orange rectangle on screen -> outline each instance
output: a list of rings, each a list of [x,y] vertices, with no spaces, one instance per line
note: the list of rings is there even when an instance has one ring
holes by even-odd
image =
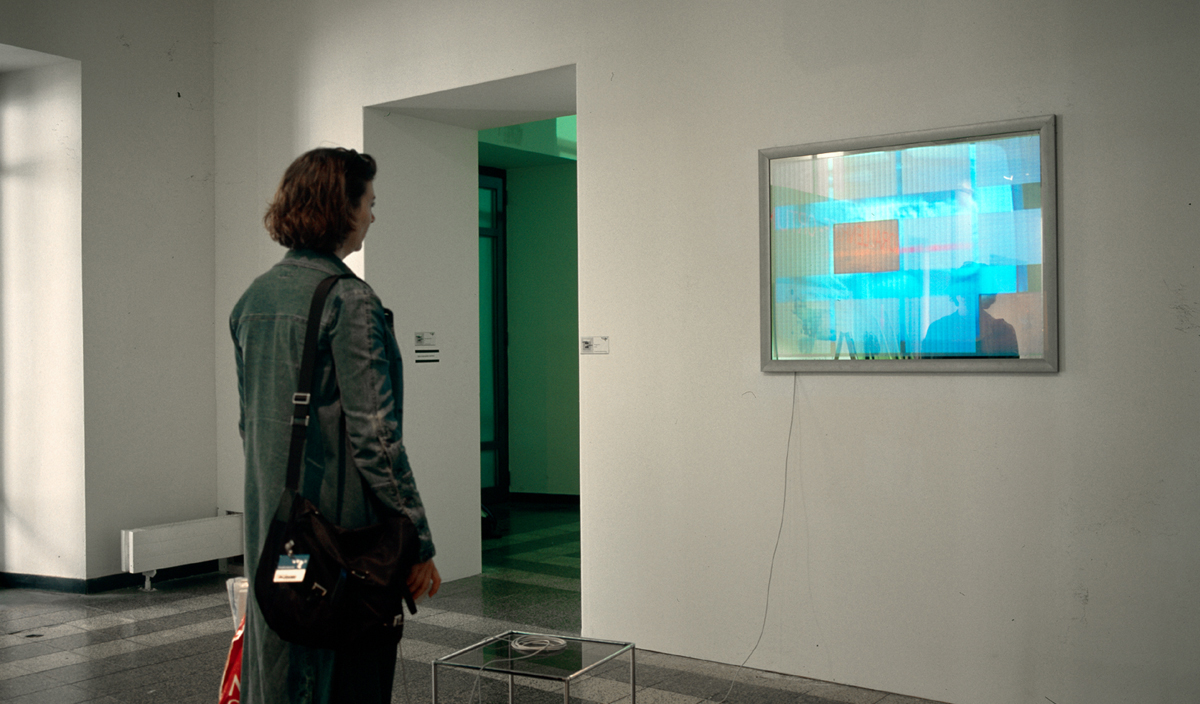
[[[834,274],[895,271],[899,269],[899,253],[898,220],[892,220],[846,223],[834,225],[833,231],[834,247]]]

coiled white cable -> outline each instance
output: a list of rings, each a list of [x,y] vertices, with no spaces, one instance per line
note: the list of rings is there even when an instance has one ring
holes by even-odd
[[[513,639],[510,643],[511,647],[518,652],[532,655],[556,653],[566,649],[567,641],[561,638],[541,635],[524,635]]]

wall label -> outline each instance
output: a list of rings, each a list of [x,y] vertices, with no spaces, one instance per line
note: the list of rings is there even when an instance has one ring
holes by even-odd
[[[593,336],[591,337],[585,337],[581,338],[581,354],[609,354],[609,336]]]
[[[424,363],[436,363],[440,362],[440,350],[436,343],[436,336],[434,332],[416,332],[414,336],[414,352],[415,362],[419,364]]]

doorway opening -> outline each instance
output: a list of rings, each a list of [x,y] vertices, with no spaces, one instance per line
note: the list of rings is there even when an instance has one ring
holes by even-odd
[[[514,149],[508,142],[480,147],[481,131],[500,130],[505,137],[537,131],[531,124],[575,114],[575,67],[561,67],[364,107],[364,148],[385,165],[376,181],[378,229],[365,267],[380,298],[404,303],[395,307],[397,336],[417,354],[423,341],[438,340],[431,362],[406,368],[406,405],[423,410],[405,417],[405,436],[414,453],[437,459],[440,471],[420,475],[421,488],[442,561],[438,567],[446,581],[482,574],[483,548],[478,521],[483,483],[480,335],[478,204],[479,177],[480,154],[492,147]],[[545,231],[553,219],[540,211],[520,206],[523,193],[543,194],[552,189],[569,190],[572,235],[566,237],[575,252],[574,169],[568,186],[559,180],[535,178],[550,165],[498,164],[505,171],[507,284],[508,430],[491,449],[506,450],[509,498],[529,492],[578,502],[578,394],[577,323],[557,324],[544,333],[524,331],[514,322],[519,300],[542,302],[551,297],[536,294],[522,298],[521,280],[540,287],[565,269],[531,260],[532,278],[513,275],[523,267],[518,251],[518,222],[523,216]],[[556,400],[568,393],[576,430],[562,433],[557,415],[522,420],[515,373],[523,359],[541,371],[541,385],[520,393],[526,398]],[[555,473],[524,471],[526,457],[558,463],[564,437],[573,459],[570,486],[564,490]],[[545,357],[545,350],[557,344],[560,336],[566,336],[572,373],[568,382],[561,381],[562,366]],[[567,304],[573,321],[577,315],[576,264],[567,267],[573,282]],[[553,443],[530,441],[525,429],[534,429]],[[525,344],[535,347],[530,354],[519,353]],[[520,244],[537,239],[527,235]]]
[[[479,170],[479,307],[480,333],[480,485],[485,535],[496,533],[496,526],[488,506],[495,506],[508,500],[510,480],[508,469],[508,394],[507,251],[505,231],[506,211],[505,173],[503,169],[480,165]]]
[[[551,589],[538,598],[577,601],[579,585],[579,407],[576,161],[576,121],[573,115],[479,131],[481,496],[484,507],[482,561],[485,578],[539,583]]]
[[[479,131],[479,155],[481,492],[484,503],[502,503],[513,495],[520,499],[577,502],[579,490],[578,349],[575,337],[578,326],[576,155],[576,117],[564,117]]]

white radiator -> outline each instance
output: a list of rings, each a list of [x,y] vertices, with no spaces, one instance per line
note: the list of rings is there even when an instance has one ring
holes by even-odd
[[[243,554],[243,514],[231,514],[222,516],[153,526],[136,529],[121,530],[122,568],[130,573],[145,573],[170,567],[232,557]]]

